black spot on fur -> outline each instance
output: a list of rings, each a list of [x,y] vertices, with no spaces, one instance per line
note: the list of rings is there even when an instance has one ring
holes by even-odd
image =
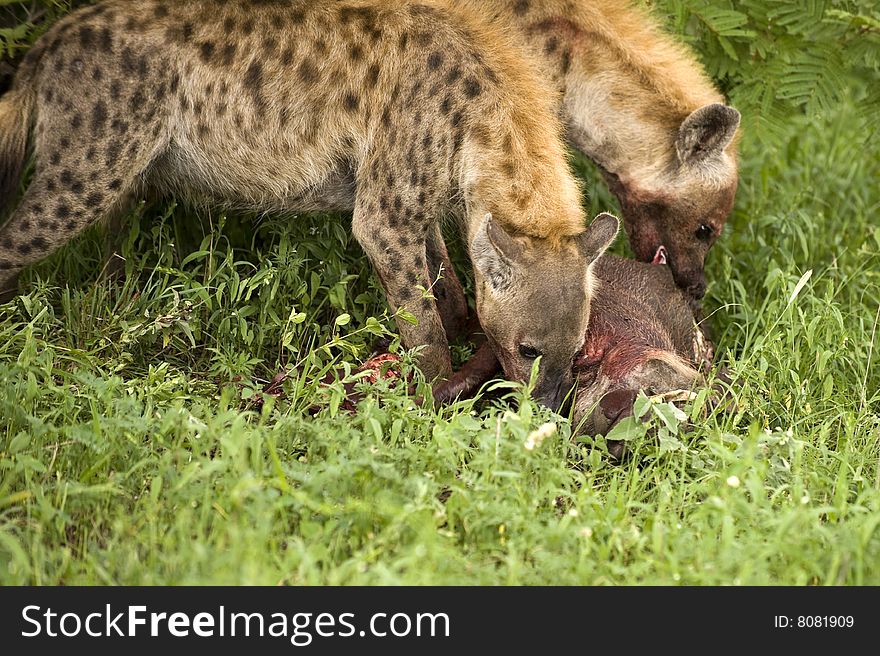
[[[121,187],[122,182],[120,178],[115,178],[109,183],[108,188],[111,190],[115,191],[120,189]]]
[[[442,114],[447,115],[450,113],[452,106],[452,98],[448,95],[446,95],[440,106],[440,110]]]
[[[544,51],[546,55],[552,55],[558,49],[559,43],[557,37],[553,36],[548,38],[544,46]]]
[[[288,67],[293,64],[293,57],[294,55],[292,47],[286,47],[283,51],[280,57],[280,60],[283,66]]]
[[[112,33],[109,27],[104,27],[101,32],[99,38],[99,48],[106,54],[112,53],[113,45],[113,38]]]
[[[380,68],[378,64],[372,64],[369,68],[367,72],[366,80],[368,88],[372,88],[376,86],[380,73]]]
[[[236,26],[236,20],[232,17],[226,17],[223,22],[223,28],[226,33],[231,33],[235,30]]]
[[[438,51],[434,51],[429,55],[427,59],[427,63],[428,69],[433,71],[438,69],[442,65],[443,61],[443,55]]]
[[[180,81],[180,77],[178,73],[174,73],[171,79],[169,88],[171,93],[176,93],[178,89]]]
[[[467,97],[472,99],[476,97],[480,94],[482,90],[479,81],[472,77],[469,77],[464,81],[463,86],[465,94]]]
[[[99,192],[93,192],[86,196],[84,200],[86,207],[91,208],[95,208],[101,205],[104,199],[104,195]]]
[[[300,78],[303,82],[313,82],[318,78],[319,72],[317,66],[312,61],[307,59],[301,63],[297,70]]]
[[[263,68],[260,62],[253,60],[246,71],[243,83],[245,88],[250,94],[255,105],[258,117],[264,115],[266,108],[266,102],[262,95],[263,75]]]
[[[108,145],[105,151],[106,160],[111,164],[116,162],[114,161],[118,159],[122,149],[122,145],[117,141],[113,140]]]
[[[358,44],[353,44],[349,50],[349,58],[353,61],[361,61],[363,58],[363,48]]]
[[[94,106],[92,110],[91,123],[91,129],[93,133],[97,135],[103,131],[107,120],[107,110],[106,106],[102,101],[98,101]]]
[[[189,42],[193,35],[194,31],[194,27],[192,23],[186,22],[182,27],[181,36],[184,41]]]
[[[527,13],[529,9],[530,5],[529,0],[517,0],[514,4],[513,9],[515,14],[521,16]]]
[[[57,165],[60,163],[61,157],[60,153],[58,151],[54,151],[50,156],[49,160],[52,165]]]
[[[121,63],[123,72],[132,77],[137,71],[137,63],[133,52],[130,47],[127,46],[123,48],[121,55],[122,60]]]
[[[346,109],[351,112],[357,111],[358,107],[360,107],[360,101],[357,96],[352,93],[347,93],[343,99],[342,98],[342,103],[345,108]]]
[[[154,9],[154,16],[157,18],[163,18],[168,16],[168,10],[165,6],[161,5],[157,5]]]
[[[137,88],[129,99],[129,108],[132,114],[138,113],[144,106],[146,102],[146,96],[141,88]]]
[[[48,241],[44,238],[40,236],[31,239],[30,245],[36,250],[44,252],[48,249],[49,245]]]
[[[210,62],[214,54],[215,48],[215,44],[211,41],[203,41],[199,46],[200,56],[203,62],[208,63]]]
[[[79,33],[80,45],[84,48],[88,49],[92,47],[94,42],[95,38],[94,30],[88,25],[83,25],[80,29]]]
[[[245,36],[249,36],[253,33],[255,26],[255,22],[253,18],[248,18],[243,22],[242,27],[242,32]]]
[[[68,205],[64,203],[60,203],[55,209],[54,215],[57,219],[62,220],[66,219],[71,215],[71,211]]]

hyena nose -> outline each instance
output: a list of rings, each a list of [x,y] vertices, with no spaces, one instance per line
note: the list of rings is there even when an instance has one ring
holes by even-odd
[[[605,395],[600,402],[600,407],[604,415],[609,421],[609,427],[613,426],[616,422],[632,414],[633,407],[637,394],[636,390],[619,389]]]
[[[542,390],[536,390],[535,398],[542,404],[556,412],[564,412],[562,407],[569,389],[565,379],[561,379],[553,383],[546,384]]]
[[[687,291],[694,299],[699,300],[703,298],[706,292],[707,286],[705,279],[702,276],[698,281],[688,286]]]

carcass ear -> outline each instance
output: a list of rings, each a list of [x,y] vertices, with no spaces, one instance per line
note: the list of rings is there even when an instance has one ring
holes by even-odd
[[[741,115],[736,109],[719,103],[713,103],[700,108],[691,113],[681,124],[675,144],[678,159],[682,163],[692,163],[713,155],[719,154],[732,140],[740,123]]]
[[[586,231],[577,237],[580,250],[589,262],[594,262],[613,242],[619,230],[620,222],[618,218],[608,213],[600,213],[593,221]]]
[[[474,267],[489,283],[493,291],[501,292],[509,288],[517,264],[522,258],[522,247],[502,226],[492,219],[491,214],[487,213],[483,218],[471,243],[471,256]]]

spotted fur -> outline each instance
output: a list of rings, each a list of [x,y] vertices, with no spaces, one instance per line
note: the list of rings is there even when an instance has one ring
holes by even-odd
[[[308,0],[193,2],[106,0],[65,17],[43,36],[23,64],[11,91],[0,100],[0,181],[8,191],[17,180],[25,136],[32,123],[37,168],[29,189],[0,233],[0,289],[10,288],[19,270],[49,254],[96,220],[124,207],[129,197],[147,187],[186,199],[266,211],[352,210],[352,231],[371,261],[393,308],[405,307],[419,322],[399,325],[406,346],[422,346],[421,363],[428,378],[450,374],[450,360],[442,320],[434,299],[462,304],[450,271],[445,272],[453,293],[435,281],[447,257],[437,229],[443,216],[455,216],[478,261],[502,264],[519,287],[517,295],[500,289],[476,267],[478,309],[486,324],[520,328],[497,348],[514,349],[536,314],[561,320],[570,312],[585,317],[589,299],[589,266],[603,245],[587,241],[579,189],[568,168],[555,111],[555,93],[503,34],[469,13],[434,1],[351,0],[316,2]],[[553,358],[567,363],[582,341],[582,325],[552,337]],[[490,240],[480,240],[488,226],[520,244],[530,257],[512,261]],[[541,303],[522,306],[520,293],[543,299],[561,287],[569,289],[570,305],[553,311]],[[555,389],[568,374],[566,366],[546,374]],[[554,275],[528,275],[539,267]]]

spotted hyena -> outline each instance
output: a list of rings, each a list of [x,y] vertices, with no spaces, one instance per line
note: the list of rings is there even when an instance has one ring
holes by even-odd
[[[481,12],[487,19],[517,35],[524,53],[538,65],[560,93],[559,105],[570,143],[599,165],[612,191],[620,201],[624,223],[635,254],[641,261],[651,262],[660,247],[664,245],[676,283],[698,299],[705,293],[704,262],[708,251],[721,232],[731,210],[738,181],[736,143],[740,114],[725,103],[692,54],[661,31],[652,17],[626,0],[449,0],[453,4]]]
[[[477,307],[488,337],[510,376],[523,381],[537,356],[542,355],[536,397],[555,406],[571,381],[570,362],[583,342],[591,288],[590,265],[614,237],[618,223],[612,216],[586,229],[578,186],[567,166],[552,90],[501,32],[470,14],[442,3],[374,0],[312,1],[189,2],[109,0],[70,14],[38,41],[22,63],[10,92],[0,102],[0,192],[7,200],[17,185],[31,127],[37,168],[26,193],[0,234],[0,289],[11,288],[21,268],[49,254],[94,221],[123,208],[131,195],[147,188],[193,200],[269,211],[352,210],[352,232],[370,259],[392,307],[410,310],[418,322],[398,325],[405,346],[422,347],[420,364],[428,380],[451,374],[447,337],[435,300],[462,304],[453,275],[439,279],[441,263],[448,261],[439,229],[442,216],[453,216],[466,241],[475,273]]]

